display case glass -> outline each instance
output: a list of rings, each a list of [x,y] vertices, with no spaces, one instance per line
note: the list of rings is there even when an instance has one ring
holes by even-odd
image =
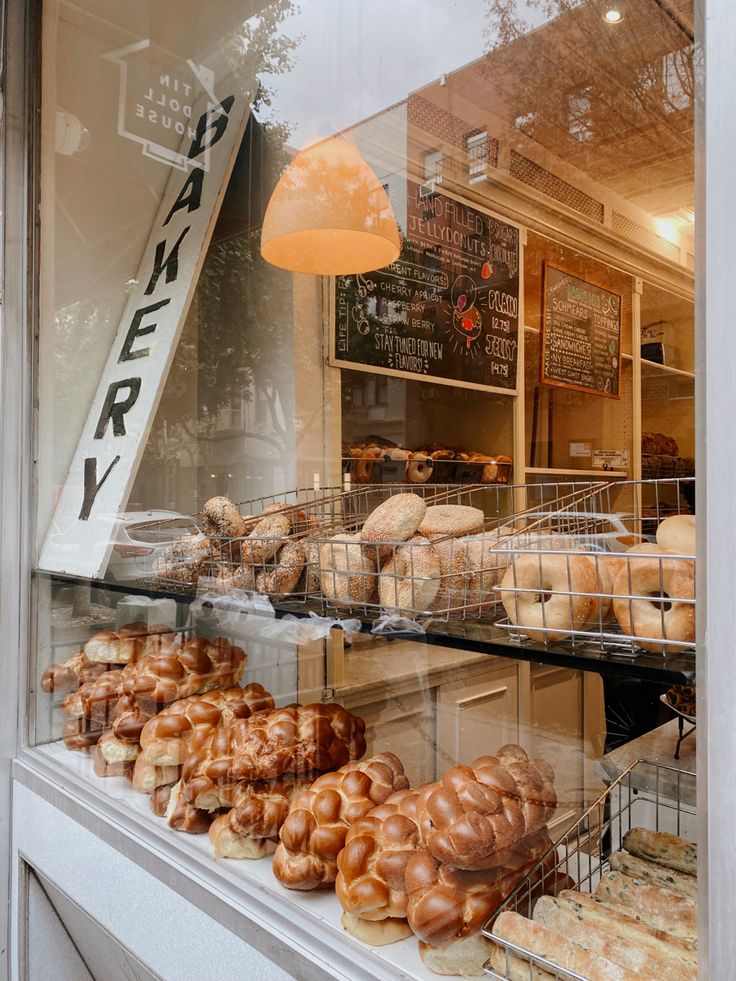
[[[659,967],[694,976],[698,945],[694,909],[695,472],[693,342],[693,43],[690,5],[644,2],[529,5],[438,2],[422,12],[409,3],[271,2],[217,4],[99,3],[45,4],[40,143],[40,265],[30,741],[47,765],[133,824],[143,839],[199,861],[203,875],[261,894],[334,945],[370,954],[378,975],[424,979],[440,974],[532,975],[514,960],[542,955],[585,978],[601,968],[630,972],[633,954],[609,941],[629,915],[645,920],[636,940]],[[652,808],[620,810],[614,845],[606,824],[621,786],[657,796]],[[572,934],[576,903],[596,907]],[[655,764],[628,772],[641,756]]]

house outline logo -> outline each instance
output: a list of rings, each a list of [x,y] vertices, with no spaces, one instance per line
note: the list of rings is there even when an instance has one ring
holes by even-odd
[[[145,39],[101,55],[105,59],[118,65],[120,75],[117,120],[117,133],[122,137],[141,144],[143,155],[183,171],[198,167],[208,172],[210,152],[208,148],[196,159],[190,159],[186,151],[188,144],[187,137],[193,137],[193,131],[182,123],[177,123],[176,133],[182,137],[178,149],[157,142],[149,136],[133,131],[128,115],[130,108],[128,104],[129,70],[128,60],[131,56],[151,47],[151,39]],[[181,59],[182,65],[186,65],[192,77],[190,114],[197,96],[197,85],[206,94],[208,101],[207,110],[216,110],[220,103],[214,91],[215,76],[212,70],[189,59]],[[161,79],[170,77],[167,73]]]

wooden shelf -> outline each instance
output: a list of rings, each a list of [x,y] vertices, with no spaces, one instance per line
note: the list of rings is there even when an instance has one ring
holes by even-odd
[[[695,376],[694,372],[665,365],[643,359],[641,361],[642,369],[653,369],[656,371],[671,374],[694,380]]]
[[[575,468],[569,469],[559,468],[525,467],[525,472],[531,474],[538,474],[561,475],[567,476],[571,475],[609,477],[628,477],[628,471],[619,471],[596,469],[579,469]]]

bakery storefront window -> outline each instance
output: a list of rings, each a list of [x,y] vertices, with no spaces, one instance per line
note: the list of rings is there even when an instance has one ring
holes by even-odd
[[[290,2],[44,3],[40,141],[40,263],[31,742],[51,773],[174,865],[194,866],[213,894],[294,924],[293,949],[309,934],[327,950],[326,975],[426,980],[438,974],[508,979],[697,977],[695,735],[694,39],[692,2],[645,0],[521,3]]]

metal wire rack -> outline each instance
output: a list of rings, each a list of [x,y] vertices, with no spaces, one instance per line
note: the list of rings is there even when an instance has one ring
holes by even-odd
[[[252,531],[241,537],[219,535],[175,541],[159,553],[154,563],[155,575],[144,583],[169,592],[190,594],[201,586],[223,592],[239,589],[249,592],[256,591],[278,601],[288,596],[289,601],[321,600],[319,544],[336,536],[357,533],[368,515],[391,495],[412,492],[432,504],[467,504],[492,513],[513,513],[508,487],[499,485],[413,484],[390,483],[377,485],[331,486],[321,489],[300,488],[236,503],[251,530],[258,518],[277,511],[286,521],[277,529],[256,536]]]
[[[695,639],[695,559],[692,547],[684,552],[656,542],[660,523],[675,514],[690,514],[694,497],[694,478],[674,478],[661,480],[620,482],[592,487],[562,503],[556,510],[518,515],[510,524],[513,529],[495,549],[505,560],[504,578],[495,588],[507,616],[496,623],[520,643],[528,638],[536,642],[576,645],[595,643],[604,651],[633,656],[644,650],[660,654],[693,652]]]
[[[632,762],[581,817],[569,832],[554,845],[483,925],[482,934],[504,951],[504,973],[498,973],[488,961],[484,966],[485,973],[498,981],[506,981],[512,974],[532,979],[540,976],[537,971],[547,972],[559,981],[587,981],[583,977],[494,934],[494,924],[500,913],[511,910],[531,919],[536,901],[542,895],[555,895],[563,877],[574,890],[593,893],[601,877],[609,868],[610,855],[622,848],[625,834],[632,828],[639,827],[668,832],[693,841],[696,826],[695,809],[695,774],[669,765],[641,759]]]
[[[548,484],[503,485],[449,485],[424,495],[428,504],[454,504],[474,507],[483,513],[478,526],[467,534],[412,538],[408,541],[372,540],[359,533],[366,519],[379,502],[374,489],[360,501],[371,506],[356,509],[337,534],[322,534],[312,538],[322,600],[328,608],[348,608],[355,614],[374,618],[382,613],[418,619],[447,620],[493,618],[499,610],[498,587],[510,560],[501,546],[529,514],[535,519],[556,514],[599,485],[555,482]],[[415,485],[380,485],[379,491],[416,492]]]

